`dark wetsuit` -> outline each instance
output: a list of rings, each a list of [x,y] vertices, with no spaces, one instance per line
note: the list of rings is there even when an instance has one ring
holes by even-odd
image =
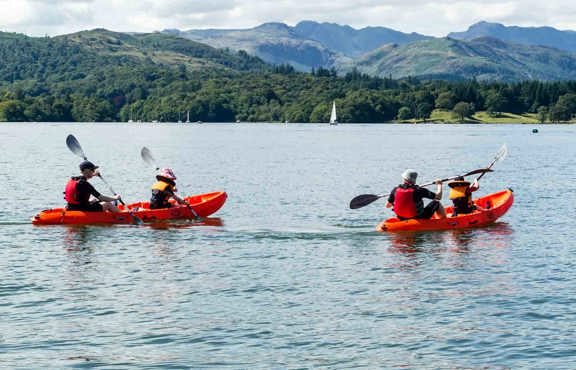
[[[77,198],[80,204],[72,204],[68,203],[66,208],[69,210],[79,210],[91,212],[98,212],[103,211],[103,208],[99,201],[93,202],[91,203],[89,199],[91,195],[97,198],[101,195],[84,177],[76,177],[72,179],[78,180],[76,186]]]

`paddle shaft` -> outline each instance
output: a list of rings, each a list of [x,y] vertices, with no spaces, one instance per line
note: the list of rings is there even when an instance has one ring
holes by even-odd
[[[491,163],[487,168],[490,169],[492,168],[494,164],[500,160],[502,160],[507,154],[507,148],[505,143],[500,149],[496,155],[494,159]],[[478,181],[484,176],[486,172],[484,172],[477,178],[477,182]]]
[[[448,181],[456,179],[460,177],[464,177],[480,173],[484,174],[484,173],[493,171],[489,168],[484,168],[486,169],[478,169],[474,170],[462,175],[454,176],[439,180],[442,182]],[[436,183],[435,182],[430,182],[418,186],[423,187],[431,185]]]

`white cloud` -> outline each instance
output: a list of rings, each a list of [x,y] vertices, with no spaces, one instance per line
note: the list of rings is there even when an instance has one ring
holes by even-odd
[[[50,35],[70,33],[80,30],[101,27],[117,31],[147,32],[169,28],[189,29],[204,28],[250,28],[265,22],[282,22],[293,25],[302,20],[347,24],[357,28],[369,26],[383,26],[406,32],[417,32],[430,35],[443,36],[449,32],[465,30],[470,24],[483,20],[523,26],[551,26],[563,29],[576,29],[576,3],[559,0],[475,0],[318,0],[314,1],[290,0],[0,0],[0,30],[18,32],[32,35]]]

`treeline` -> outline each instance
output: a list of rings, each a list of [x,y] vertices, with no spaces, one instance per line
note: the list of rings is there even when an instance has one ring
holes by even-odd
[[[531,81],[515,83],[480,83],[473,81],[454,82],[380,79],[354,72],[338,78],[329,72],[325,75],[297,73],[285,66],[276,70],[258,73],[242,73],[216,74],[188,72],[184,70],[150,67],[137,68],[121,67],[110,68],[79,80],[43,83],[27,80],[6,85],[0,93],[0,121],[138,121],[172,121],[183,120],[188,116],[191,121],[220,122],[244,121],[291,122],[327,122],[332,99],[337,101],[340,122],[388,122],[396,120],[427,119],[435,108],[454,111],[455,120],[463,120],[479,109],[495,116],[504,111],[518,114],[537,113],[540,120],[554,122],[569,121],[576,112],[576,82],[545,82]]]
[[[570,121],[576,112],[576,81],[530,81],[514,83],[482,83],[472,80],[455,82],[408,79],[397,80],[373,77],[355,71],[339,76],[336,70],[319,68],[309,74],[297,72],[289,65],[270,66],[244,52],[214,49],[191,41],[160,34],[136,35],[118,34],[103,29],[54,38],[32,38],[21,35],[0,33],[0,121],[172,121],[185,120],[211,122],[251,121],[256,122],[327,122],[332,101],[336,100],[340,122],[357,123],[375,123],[414,119],[427,120],[435,109],[452,110],[455,121],[462,121],[477,111],[485,111],[495,116],[501,112],[537,114],[542,122]]]

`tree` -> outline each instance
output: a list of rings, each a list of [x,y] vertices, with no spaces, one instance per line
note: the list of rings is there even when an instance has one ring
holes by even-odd
[[[427,102],[423,102],[423,103],[418,104],[416,111],[416,118],[421,119],[425,120],[429,118],[433,108],[432,104],[431,104]]]
[[[17,122],[21,122],[27,120],[24,112],[25,108],[23,103],[17,100],[10,100],[6,101],[0,102],[0,121]]]
[[[538,121],[541,123],[547,122],[546,121],[548,117],[549,111],[548,107],[544,106],[539,106],[537,112]]]
[[[500,93],[494,90],[490,90],[485,99],[485,106],[488,113],[491,117],[497,116],[503,110],[507,103],[506,98]]]
[[[453,111],[453,115],[458,118],[459,121],[462,122],[466,119],[464,118],[471,116],[475,111],[473,106],[471,103],[463,102],[459,102],[454,106]]]
[[[438,96],[435,101],[435,104],[436,108],[443,109],[452,109],[454,106],[455,96],[453,92],[451,91],[444,91],[446,92],[441,92]]]
[[[398,110],[398,114],[397,116],[398,120],[407,120],[413,118],[413,116],[412,112],[409,107],[403,106]]]

